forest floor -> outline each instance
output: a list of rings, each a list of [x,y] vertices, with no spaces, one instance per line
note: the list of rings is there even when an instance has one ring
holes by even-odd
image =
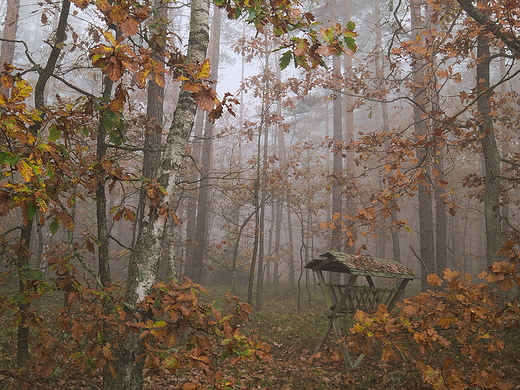
[[[333,333],[327,339],[322,353],[313,357],[313,351],[327,324],[326,310],[323,297],[320,290],[313,287],[311,291],[301,288],[299,300],[297,291],[289,291],[288,286],[283,286],[277,289],[267,289],[263,302],[263,307],[261,311],[254,310],[250,319],[250,330],[270,346],[270,360],[247,365],[237,369],[234,389],[281,390],[325,390],[340,389],[365,390],[389,389],[388,383],[381,387],[376,381],[374,371],[379,363],[366,359],[350,374],[344,364],[340,348]],[[220,288],[210,289],[210,294],[216,296],[224,294]],[[239,293],[238,297],[245,302],[245,296]],[[403,389],[396,382],[396,388]],[[417,382],[413,389],[419,389]]]
[[[224,364],[220,367],[227,389],[242,390],[385,390],[393,389],[406,390],[432,389],[423,385],[418,377],[418,372],[403,372],[401,367],[391,367],[382,363],[378,359],[366,357],[356,369],[349,373],[345,366],[340,347],[337,343],[333,334],[327,339],[322,353],[313,357],[313,351],[327,324],[326,311],[323,298],[320,291],[312,287],[312,291],[308,291],[304,288],[299,292],[289,290],[288,286],[281,286],[276,289],[266,288],[262,310],[253,310],[248,323],[244,325],[245,334],[257,337],[270,347],[269,358],[255,361],[242,361],[234,365]],[[186,381],[195,375],[189,368],[175,375],[157,376],[146,378],[145,390],[178,390],[185,389]],[[15,354],[12,343],[2,342],[15,337],[15,329],[0,327],[0,390],[13,383],[3,369]],[[102,390],[101,377],[82,377],[72,383],[68,380],[48,382],[46,389],[89,390]],[[228,290],[223,287],[209,289],[203,300],[210,302],[222,300]],[[236,294],[242,302],[246,302],[244,289]],[[520,361],[518,356],[511,356],[511,361],[517,362],[520,371]],[[384,377],[377,375],[379,370],[391,373]],[[514,382],[520,390],[520,372]],[[26,389],[35,389],[38,387],[30,386]]]

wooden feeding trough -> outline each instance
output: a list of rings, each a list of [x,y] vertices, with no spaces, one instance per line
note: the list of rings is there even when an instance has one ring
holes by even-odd
[[[381,304],[385,304],[390,311],[402,295],[408,282],[420,277],[410,269],[397,262],[385,259],[377,259],[369,256],[351,255],[331,250],[317,258],[312,260],[304,267],[312,270],[316,273],[323,292],[328,311],[329,322],[315,349],[314,354],[319,352],[332,329],[338,338],[343,338],[343,333],[337,317],[355,314],[358,309],[367,312],[374,310]],[[347,275],[345,284],[327,282],[323,271],[335,272]],[[397,287],[376,287],[373,278],[390,278],[400,280]],[[350,369],[358,365],[364,355],[359,356],[356,362],[352,362],[346,346],[342,343],[343,355],[346,366]],[[360,286],[355,283],[364,277],[368,285]]]

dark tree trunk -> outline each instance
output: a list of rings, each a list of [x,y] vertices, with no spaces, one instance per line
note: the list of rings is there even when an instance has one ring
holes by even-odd
[[[342,116],[342,101],[340,91],[334,91],[333,110],[333,152],[332,193],[332,213],[334,224],[334,230],[333,228],[330,248],[341,252],[342,248],[341,236],[342,238],[342,228],[343,200],[342,193],[343,189],[341,176],[343,172],[343,160],[341,147],[343,139]],[[332,22],[338,22],[338,17],[337,4],[336,0],[329,1],[330,11],[330,17]],[[336,56],[333,59],[333,73],[335,77],[341,77],[341,69],[340,58]]]
[[[497,145],[493,123],[491,115],[490,100],[490,61],[489,38],[483,34],[477,38],[477,88],[480,95],[477,102],[477,106],[479,114],[479,131],[484,160],[485,178],[484,211],[485,219],[486,241],[486,252],[487,264],[492,264],[501,258],[496,254],[501,248],[503,243],[500,210],[500,156]]]
[[[96,187],[96,211],[97,237],[99,242],[98,247],[98,258],[99,276],[102,284],[105,285],[111,282],[111,274],[109,260],[109,239],[107,209],[107,202],[105,186],[106,182],[106,176],[105,172],[101,172],[102,161],[107,153],[106,134],[106,130],[104,126],[100,121],[98,128],[96,148],[96,157],[99,168]],[[103,96],[106,100],[110,98],[113,86],[113,82],[107,75],[103,79]]]
[[[434,227],[432,204],[432,193],[431,188],[428,182],[430,177],[430,160],[429,151],[425,148],[420,148],[417,152],[418,159],[421,163],[420,169],[421,173],[418,192],[419,212],[420,257],[422,263],[421,282],[422,291],[427,291],[428,285],[426,276],[431,273],[436,271],[435,262]],[[414,87],[414,106],[413,110],[414,124],[416,134],[420,136],[425,136],[428,130],[426,121],[423,117],[423,110],[427,106],[425,88],[423,80],[424,80],[426,64],[422,58],[416,58],[412,67]],[[421,13],[422,3],[418,0],[412,0],[410,5],[411,17],[412,37],[415,39],[420,36],[420,32],[424,27]]]
[[[442,154],[438,154],[435,158],[434,166],[438,173],[438,177],[434,178],[435,182],[435,237],[436,271],[437,275],[442,276],[444,271],[447,267],[448,247],[447,224],[447,218],[445,202],[442,196],[445,192],[443,187],[437,183],[439,181],[443,181],[445,178],[443,160]]]

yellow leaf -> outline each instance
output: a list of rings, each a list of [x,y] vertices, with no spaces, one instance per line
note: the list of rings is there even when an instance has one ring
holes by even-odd
[[[107,30],[103,30],[103,34],[108,41],[114,46],[117,46],[116,41],[113,35]]]
[[[210,63],[208,59],[204,60],[196,76],[197,79],[206,79],[210,77],[211,72],[211,68]]]
[[[19,102],[24,100],[30,96],[33,90],[30,84],[29,84],[24,80],[22,80],[17,83],[16,84],[14,88],[12,89],[11,98],[10,100],[14,102]]]
[[[25,181],[26,182],[30,182],[33,175],[33,170],[30,164],[23,160],[22,160],[18,162],[17,166],[18,170]]]

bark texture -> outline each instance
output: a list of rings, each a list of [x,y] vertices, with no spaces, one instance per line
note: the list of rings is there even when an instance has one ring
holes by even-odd
[[[419,169],[421,170],[419,187],[418,191],[419,213],[420,255],[422,266],[421,277],[422,275],[421,286],[423,291],[427,291],[428,285],[426,276],[435,271],[434,223],[432,205],[432,192],[428,182],[430,175],[430,160],[429,151],[425,148],[421,148],[417,153],[418,157],[421,162]],[[413,107],[414,125],[416,134],[420,136],[425,136],[428,131],[426,119],[424,118],[423,113],[427,103],[426,94],[426,86],[424,85],[426,64],[422,58],[417,58],[412,66],[413,76],[414,109]],[[421,0],[412,0],[410,5],[411,17],[412,36],[415,42],[423,27],[422,8]]]
[[[500,260],[497,254],[502,245],[502,231],[500,209],[500,157],[496,140],[489,102],[490,96],[490,61],[489,38],[483,34],[477,38],[477,88],[480,95],[477,102],[477,106],[479,114],[479,127],[480,139],[484,160],[485,177],[484,182],[485,187],[484,204],[485,227],[486,233],[486,257],[488,265]]]

